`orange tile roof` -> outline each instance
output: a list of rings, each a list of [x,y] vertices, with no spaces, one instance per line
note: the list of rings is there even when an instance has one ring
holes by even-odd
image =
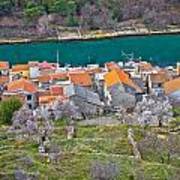
[[[24,71],[28,71],[29,69],[29,65],[27,64],[18,64],[20,65],[16,65],[12,66],[12,72]]]
[[[136,91],[141,92],[142,92],[142,89],[134,83],[132,79],[129,76],[129,75],[122,70],[121,69],[117,70],[118,69],[114,70],[113,70],[109,72],[104,76],[105,80],[105,85],[106,83],[107,87],[110,87],[119,83],[121,83],[129,86],[135,89]]]
[[[74,68],[70,70],[69,69],[68,74],[79,73],[86,73],[86,70],[84,69],[78,69]]]
[[[37,61],[29,61],[28,63],[29,67],[35,67],[39,65],[39,62]]]
[[[50,91],[51,95],[56,96],[61,96],[59,95],[63,96],[64,95],[64,91],[63,87],[56,85],[50,87]]]
[[[52,70],[56,68],[56,64],[52,63],[49,63],[46,61],[39,63],[39,68],[42,69],[52,69]]]
[[[61,72],[63,73],[55,73],[50,75],[51,79],[54,80],[63,80],[68,78],[68,74],[65,72]]]
[[[105,63],[105,67],[110,71],[116,69],[120,69],[119,65],[117,63],[113,62],[107,62],[109,63]]]
[[[57,100],[60,101],[68,100],[67,99],[67,98],[63,96],[60,96],[56,97],[58,96],[49,95],[45,95],[43,96],[39,96],[38,100],[39,102],[39,104],[48,104],[52,103]]]
[[[41,82],[49,82],[51,80],[63,80],[68,79],[68,77],[67,73],[56,73],[52,74],[47,74],[41,75],[38,77],[38,81]]]
[[[180,90],[180,77],[169,81],[165,83],[164,84],[165,93],[167,94],[167,95],[179,90]]]
[[[36,87],[32,82],[22,78],[23,79],[21,79],[14,81],[10,82],[7,86],[8,91],[12,92],[21,91],[21,90],[24,91],[31,93],[35,93],[37,92],[37,88]]]
[[[9,69],[9,63],[5,61],[0,61],[0,70]]]
[[[90,76],[87,72],[74,72],[72,73],[73,72],[69,73],[69,77],[71,82],[76,85],[85,86],[91,86],[92,84],[92,80]]]
[[[42,75],[38,77],[38,81],[44,83],[49,82],[51,80],[51,76],[49,75]]]
[[[43,95],[45,96],[40,96],[39,99],[39,103],[42,104],[47,104],[52,102],[56,100],[56,96],[48,95]]]
[[[113,70],[111,71],[106,74],[105,75],[104,77],[106,86],[109,87],[110,87],[116,84],[121,83],[121,81],[117,72],[118,71]]]

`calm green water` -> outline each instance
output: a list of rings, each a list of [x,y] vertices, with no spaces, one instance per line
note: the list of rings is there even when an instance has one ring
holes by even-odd
[[[135,58],[141,57],[152,62],[162,66],[169,65],[174,65],[180,58],[180,35],[159,35],[155,36],[141,36],[121,37],[110,39],[82,41],[74,41],[52,42],[42,42],[22,44],[4,45],[0,45],[0,60],[8,60],[11,64],[18,63],[24,63],[31,60],[36,60],[41,61],[46,60],[50,62],[56,61],[57,48],[59,50],[60,62],[64,64],[65,63],[76,65],[83,65],[89,63],[102,63],[107,61],[114,60],[118,61],[124,58],[121,53],[123,51],[126,53],[134,53]]]

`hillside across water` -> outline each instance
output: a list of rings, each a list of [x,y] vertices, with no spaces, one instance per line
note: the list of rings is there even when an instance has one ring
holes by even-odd
[[[69,35],[74,29],[81,34],[86,31],[97,30],[112,30],[116,31],[129,30],[138,31],[139,28],[144,28],[150,30],[166,30],[172,26],[178,28],[180,24],[180,0],[129,0],[131,1],[123,0],[92,0],[88,1],[84,0],[13,0],[0,0],[0,38],[14,38],[18,37],[23,38],[55,37],[65,32]]]

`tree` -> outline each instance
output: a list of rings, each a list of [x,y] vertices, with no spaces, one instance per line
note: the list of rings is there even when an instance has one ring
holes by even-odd
[[[37,133],[37,116],[36,118],[33,114],[33,111],[29,109],[27,108],[29,107],[24,106],[19,109],[19,110],[15,112],[12,118],[12,123],[11,130],[16,131],[16,130],[22,133],[25,133],[29,135],[33,135],[33,134]]]
[[[31,20],[40,16],[41,15],[43,15],[44,11],[45,11],[43,6],[41,5],[39,5],[35,3],[29,2],[26,7],[24,11],[25,16]]]
[[[13,97],[6,100],[3,100],[0,104],[0,123],[5,124],[11,124],[12,121],[11,120],[13,116],[13,113],[18,110],[19,110],[22,105],[22,102],[17,98]]]
[[[18,130],[17,131],[25,134],[29,136],[27,137],[33,138],[33,134],[34,136],[36,141],[39,142],[40,142],[42,137],[45,139],[47,139],[53,131],[53,125],[51,120],[49,119],[43,118],[43,116],[39,113],[33,113],[33,110],[32,110],[25,106],[24,106],[18,110],[14,115],[12,119],[12,125],[11,130],[14,131]]]
[[[6,13],[10,13],[11,11],[12,5],[10,1],[8,0],[0,0],[0,15],[5,15]]]
[[[140,151],[142,158],[142,159],[147,160],[154,161],[152,160],[162,163],[166,163],[168,160],[168,152],[167,141],[164,139],[160,139],[156,134],[148,132],[143,139],[138,142],[138,150]]]
[[[175,117],[180,117],[180,107],[176,107],[178,108],[174,108],[173,111]]]
[[[77,19],[75,15],[76,15],[76,11],[77,7],[75,2],[73,1],[69,1],[67,7],[67,14],[68,12],[67,19],[67,25],[70,26],[74,26],[78,24]]]
[[[177,134],[170,134],[168,138],[168,148],[170,159],[174,157],[172,156],[176,156],[179,157],[180,155],[180,142],[179,144],[180,140],[180,136]]]
[[[63,16],[67,16],[71,14],[74,14],[76,11],[76,3],[74,1],[70,0],[66,1],[68,0],[55,0],[50,7],[50,12],[55,12]]]

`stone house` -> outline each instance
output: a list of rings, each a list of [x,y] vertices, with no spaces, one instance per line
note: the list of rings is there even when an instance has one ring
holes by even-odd
[[[141,88],[130,78],[128,74],[123,71],[124,70],[118,69],[120,70],[113,70],[109,72],[104,76],[105,80],[104,89],[104,94],[106,99],[106,103],[107,105],[116,107],[120,106],[124,106],[128,108],[128,104],[130,108],[136,101],[136,97],[140,96],[143,92]]]
[[[93,82],[91,77],[89,73],[85,71],[76,71],[74,72],[69,72],[68,75],[69,79],[73,85],[78,86],[79,86],[91,89],[93,86]]]
[[[3,92],[2,98],[4,99],[12,96],[16,96],[20,97],[21,100],[31,109],[32,109],[36,108],[38,104],[37,99],[37,92],[38,92],[37,88],[31,81],[21,78],[21,79],[13,81],[7,84],[7,90]]]
[[[38,102],[39,106],[49,106],[53,104],[54,102],[58,100],[58,101],[62,102],[67,99],[66,98],[66,97],[64,93],[64,87],[63,87],[59,85],[51,85],[49,89],[50,90],[39,90],[38,93]]]
[[[158,95],[165,93],[163,91],[163,84],[170,79],[170,78],[166,72],[159,72],[157,73],[148,75],[148,88],[147,86],[149,93],[156,93],[154,94]]]

